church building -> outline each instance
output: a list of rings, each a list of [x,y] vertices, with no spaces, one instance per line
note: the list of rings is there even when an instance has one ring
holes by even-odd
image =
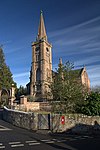
[[[38,34],[35,42],[32,43],[32,61],[30,75],[30,82],[27,84],[28,94],[41,99],[45,97],[46,95],[50,90],[50,85],[52,82],[53,73],[55,73],[52,70],[52,45],[48,42],[47,33],[46,35],[46,30],[44,22],[43,14],[41,10],[40,19],[38,30]],[[85,67],[78,70],[76,70],[78,74],[78,79],[80,79],[82,84],[83,84],[88,88],[86,89],[90,90],[90,81],[88,77],[88,75],[86,71],[86,69]]]
[[[52,50],[52,45],[48,42],[45,26],[43,16],[43,14],[41,10],[40,19],[38,30],[38,34],[35,42],[32,43],[32,62],[30,74],[30,82],[27,86],[29,90],[29,94],[34,96],[35,97],[39,97],[43,98],[45,97],[45,93],[49,92],[50,88],[50,85],[52,81],[52,53],[51,48]]]

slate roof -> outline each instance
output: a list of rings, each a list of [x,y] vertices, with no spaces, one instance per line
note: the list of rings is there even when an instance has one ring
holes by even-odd
[[[77,77],[80,77],[84,68],[82,68],[80,69],[72,70],[72,72],[76,74]]]
[[[71,70],[72,74],[75,74],[76,78],[82,77],[81,76],[82,72],[84,68],[79,69]],[[52,71],[52,76],[54,77],[57,73],[58,72]]]

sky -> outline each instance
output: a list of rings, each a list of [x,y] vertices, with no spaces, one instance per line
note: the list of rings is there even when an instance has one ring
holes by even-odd
[[[16,82],[18,87],[21,85],[25,86],[29,81],[30,72],[32,59],[32,52],[31,43],[35,41],[38,32],[38,28],[40,16],[40,11],[43,11],[44,20],[49,43],[53,44],[52,45],[52,56],[53,70],[58,67],[59,58],[62,57],[64,63],[67,61],[73,62],[76,69],[81,68],[85,65],[90,81],[92,87],[96,86],[100,86],[100,0],[0,0],[0,45],[3,45],[3,50],[5,55],[6,63],[10,68],[11,72],[12,72],[14,81]]]

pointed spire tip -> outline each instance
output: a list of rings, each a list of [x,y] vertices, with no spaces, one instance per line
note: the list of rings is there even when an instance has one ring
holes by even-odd
[[[40,20],[38,31],[38,35],[37,39],[40,40],[41,39],[45,39],[47,42],[47,38],[45,26],[43,16],[43,11],[41,9]]]
[[[41,16],[43,13],[42,9],[40,12]]]
[[[62,57],[60,57],[59,60],[59,64],[63,65],[62,64]]]

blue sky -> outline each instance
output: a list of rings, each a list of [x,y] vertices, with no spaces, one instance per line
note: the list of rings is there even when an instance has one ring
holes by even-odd
[[[56,68],[60,57],[62,57],[64,63],[68,60],[74,63],[75,68],[82,68],[85,64],[91,83],[91,87],[93,86],[100,85],[100,0],[61,0],[63,1],[57,0],[42,0],[44,1],[38,0],[0,0],[0,44],[3,44],[3,48],[7,64],[10,68],[13,75],[14,80],[18,86],[21,85],[25,86],[29,81],[29,75],[31,67],[32,55],[31,43],[35,40],[37,35],[40,16],[40,10],[43,10],[43,13],[46,29],[49,42],[53,45],[52,51],[53,63],[53,69]]]

